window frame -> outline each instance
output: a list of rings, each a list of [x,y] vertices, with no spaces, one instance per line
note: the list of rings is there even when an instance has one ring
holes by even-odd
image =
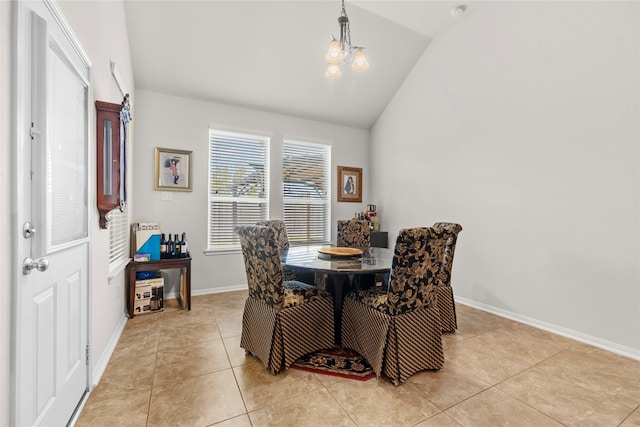
[[[270,202],[269,182],[270,178],[270,163],[269,159],[271,143],[271,137],[257,132],[230,131],[211,126],[209,130],[208,155],[207,210],[207,238],[205,254],[218,254],[228,252],[238,252],[240,247],[239,237],[232,231],[237,225],[253,223],[268,219]],[[262,197],[250,197],[222,195],[214,195],[215,166],[214,161],[213,144],[216,137],[219,141],[226,139],[226,148],[232,150],[234,140],[239,143],[251,144],[255,143],[261,153],[259,157],[262,161],[262,178],[256,185],[261,188]],[[217,202],[222,210],[225,203],[231,203],[237,205],[233,208],[236,209],[238,203],[253,204],[258,205],[258,209],[261,213],[256,217],[254,211],[241,211],[239,212],[253,218],[250,222],[231,218],[222,220],[230,223],[229,227],[222,223],[218,225],[222,232],[216,235],[213,228],[215,222],[215,206]],[[241,172],[242,161],[247,162],[249,158],[247,153],[247,158],[238,159],[238,169],[232,169],[231,174]],[[214,244],[217,235],[223,241],[227,240],[229,243]],[[236,162],[228,163],[222,162],[220,166],[233,167]],[[232,180],[226,184],[232,187]],[[260,165],[259,161],[254,165]]]
[[[284,137],[282,143],[282,216],[287,226],[287,233],[291,245],[302,245],[325,244],[329,243],[331,238],[332,186],[331,173],[331,159],[332,149],[331,144],[307,141],[298,138]],[[301,233],[296,230],[300,228],[300,223],[306,222],[304,217],[300,220],[290,218],[296,213],[294,209],[286,208],[293,205],[307,205],[307,212],[306,229]],[[296,166],[301,170],[305,171],[305,175],[316,166],[321,169],[316,172],[323,176],[316,176],[316,180],[308,181],[309,176],[301,176],[299,180],[291,181],[286,178],[295,176]],[[308,188],[304,192],[304,186],[317,180],[316,189],[320,186],[323,190],[319,199],[303,199],[304,194],[312,194],[314,189]],[[312,205],[317,215],[317,208],[320,207],[322,214],[322,220],[309,223],[309,205]],[[293,163],[287,158],[291,156],[308,157],[309,162]],[[318,232],[320,226],[321,234],[318,238],[304,239],[304,233],[308,236]],[[292,192],[287,192],[287,185],[292,186],[294,183],[299,189]],[[288,198],[287,193],[295,195]],[[320,158],[320,162],[312,157]]]

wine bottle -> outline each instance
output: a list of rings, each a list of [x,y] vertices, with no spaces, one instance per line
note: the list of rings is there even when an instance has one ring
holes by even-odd
[[[160,258],[162,259],[166,259],[167,257],[167,245],[166,238],[164,233],[161,234],[160,249]]]
[[[181,243],[179,239],[178,234],[175,234],[174,243],[174,258],[178,258],[181,257]]]
[[[172,236],[169,232],[169,239],[167,242],[167,252],[166,257],[169,258],[173,258],[175,253],[175,243],[173,239],[172,240]]]
[[[184,258],[188,257],[188,249],[186,239],[186,234],[187,233],[183,232],[180,244],[181,246],[181,257]]]

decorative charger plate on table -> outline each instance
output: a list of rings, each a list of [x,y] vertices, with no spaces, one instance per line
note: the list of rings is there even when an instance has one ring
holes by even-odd
[[[322,255],[334,257],[350,257],[362,255],[363,251],[357,248],[341,247],[326,247],[318,249],[318,253]]]

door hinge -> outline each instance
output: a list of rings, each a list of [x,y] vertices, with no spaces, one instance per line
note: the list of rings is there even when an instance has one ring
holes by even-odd
[[[41,131],[36,130],[34,126],[34,124],[33,122],[31,123],[30,134],[32,141],[36,135],[40,135],[41,133]]]
[[[86,363],[87,367],[89,365],[90,355],[90,346],[88,345],[86,345]]]

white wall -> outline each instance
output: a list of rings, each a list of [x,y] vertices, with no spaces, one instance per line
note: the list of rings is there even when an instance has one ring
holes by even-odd
[[[0,93],[4,94],[0,98],[0,235],[10,239],[12,235],[10,224],[10,192],[11,174],[10,161],[11,155],[10,130],[11,82],[10,78],[11,50],[11,3],[0,1]],[[4,426],[9,425],[10,401],[10,391],[7,385],[10,384],[10,340],[11,298],[11,241],[0,246],[0,306],[0,384],[4,385],[0,389],[0,425]]]
[[[96,145],[95,128],[95,100],[120,104],[123,98],[111,73],[110,62],[115,61],[124,85],[131,94],[133,114],[135,114],[135,102],[132,66],[129,48],[123,1],[60,1],[60,8],[71,26],[92,63],[91,75],[92,97],[90,113],[90,156],[89,163],[92,167],[90,171],[90,182],[95,183]],[[90,306],[91,324],[90,338],[92,363],[94,368],[93,377],[95,381],[99,376],[111,352],[118,326],[124,322],[124,285],[122,271],[109,271],[108,253],[109,233],[99,227],[94,184],[92,188],[91,211],[91,268],[90,287],[91,302]],[[110,274],[117,276],[112,283],[108,279]],[[134,144],[133,138],[129,143]]]
[[[461,300],[640,358],[640,209],[639,94],[640,15],[638,2],[493,2],[473,5],[454,27],[432,42],[372,130],[372,168],[377,171],[370,183],[381,212],[382,227],[393,233],[408,226],[428,226],[437,221],[456,221],[464,227],[459,237],[453,276],[454,293]]]
[[[247,109],[139,90],[136,94],[135,136],[133,182],[133,191],[131,197],[135,199],[134,221],[158,222],[163,232],[172,234],[186,232],[192,257],[192,294],[199,294],[246,287],[246,278],[241,253],[204,256],[207,242],[207,228],[208,130],[210,125],[230,130],[253,132],[271,135],[271,170],[275,172],[271,177],[271,193],[276,194],[281,192],[281,154],[283,137],[291,137],[309,141],[332,144],[332,186],[335,186],[337,165],[363,167],[363,203],[336,203],[336,190],[332,188],[332,229],[335,229],[336,219],[351,218],[353,213],[366,208],[368,193],[368,152],[369,132],[362,130]],[[181,149],[193,151],[193,192],[163,192],[154,190],[154,147]],[[272,218],[282,218],[282,203],[273,203],[270,208]],[[172,200],[162,200],[162,194],[169,196]],[[170,285],[175,293],[175,284]]]

